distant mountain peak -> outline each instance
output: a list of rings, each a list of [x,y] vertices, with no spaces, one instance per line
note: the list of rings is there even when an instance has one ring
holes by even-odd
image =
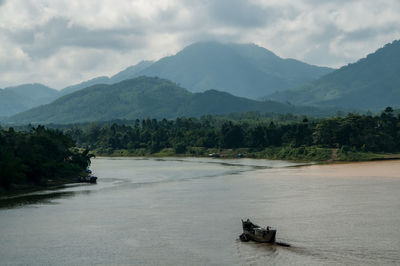
[[[135,65],[127,68],[111,77],[104,76],[91,79],[87,81],[67,87],[58,92],[48,88],[47,92],[52,95],[40,102],[33,101],[34,105],[47,103],[51,100],[97,84],[114,84],[124,80],[132,79],[141,76],[158,77],[170,80],[176,83],[192,92],[203,92],[212,89],[229,93],[233,95],[254,99],[259,99],[272,92],[286,89],[310,82],[333,70],[333,69],[314,66],[294,60],[282,59],[269,50],[255,44],[222,43],[213,41],[193,43],[174,55],[163,58],[155,62],[149,61],[142,61]],[[39,91],[47,90],[37,88],[31,98],[37,97]],[[16,108],[22,111],[26,109]]]
[[[193,92],[203,92],[210,89],[227,92],[237,96],[246,97],[254,99],[260,98],[269,93],[297,86],[316,79],[327,73],[331,72],[333,69],[314,66],[298,61],[282,59],[270,51],[255,44],[245,44],[225,43],[213,42],[200,42],[194,43],[186,47],[175,55],[163,58],[136,74],[138,75],[157,76],[171,80],[180,84],[184,87]]]
[[[16,86],[11,86],[1,90],[0,93],[0,105],[2,105],[0,109],[0,116],[8,116],[28,109],[32,107],[48,103],[55,99],[58,95],[58,91],[39,83],[29,83]]]
[[[272,92],[290,88],[312,81],[333,70],[329,68],[314,66],[295,60],[282,59],[269,50],[253,43],[226,43],[214,41],[197,42],[187,46],[176,54],[162,58],[156,62],[150,61],[141,61],[137,64],[129,67],[111,77],[100,77],[63,89],[59,94],[64,95],[98,83],[113,84],[123,80],[135,78],[140,76],[159,77],[171,80],[194,92],[203,92],[210,89],[227,92],[239,96],[258,99]]]
[[[42,88],[46,89],[55,90],[47,86],[40,83],[33,82],[35,83],[26,83],[14,86],[9,86],[4,89],[7,89],[12,90],[25,89],[30,90],[28,89],[33,89]]]
[[[380,110],[388,106],[400,106],[400,40],[395,40],[354,63],[349,64],[318,79],[307,85],[294,89],[276,93],[270,96],[271,99],[282,101],[289,101],[298,104],[303,104],[321,106],[330,106],[368,110]]]

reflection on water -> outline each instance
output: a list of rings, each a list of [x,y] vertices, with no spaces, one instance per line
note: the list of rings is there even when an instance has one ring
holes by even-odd
[[[60,197],[68,197],[73,196],[74,192],[51,192],[53,193],[41,194],[33,194],[16,197],[14,197],[4,198],[0,200],[0,208],[11,208],[20,207],[29,204],[51,204],[55,202],[51,200],[62,198]]]
[[[237,265],[387,265],[400,264],[400,232],[397,227],[400,216],[400,177],[400,162],[388,162],[334,165],[315,165],[299,167],[290,162],[242,159],[227,160],[203,158],[138,158],[96,158],[91,166],[99,179],[96,185],[78,184],[70,185],[61,189],[38,192],[1,200],[0,219],[0,255],[2,265]],[[238,240],[241,230],[241,219],[247,218],[263,226],[269,225],[277,228],[277,241],[292,245],[288,247],[273,244],[243,243]]]
[[[10,196],[0,197],[0,209],[4,209],[6,208],[10,209],[19,207],[23,207],[24,205],[37,204],[56,204],[55,200],[74,196],[77,194],[88,194],[92,191],[84,189],[89,187],[94,185],[93,184],[87,185],[89,184],[77,183],[75,184],[69,184],[52,188],[49,188],[45,190],[38,191]]]

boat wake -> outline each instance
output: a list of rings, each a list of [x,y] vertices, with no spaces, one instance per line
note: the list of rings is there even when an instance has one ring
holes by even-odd
[[[288,243],[279,241],[275,241],[275,243],[274,244],[285,247],[290,247],[292,246]]]

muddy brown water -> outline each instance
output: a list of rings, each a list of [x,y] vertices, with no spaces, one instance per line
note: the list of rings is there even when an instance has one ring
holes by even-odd
[[[140,158],[98,158],[93,160],[92,169],[99,178],[98,184],[73,184],[58,190],[36,192],[10,200],[0,210],[0,265],[400,265],[400,161],[387,161],[349,164],[297,166],[291,162],[242,159],[234,160],[184,158],[146,159]],[[288,247],[268,244],[244,243],[237,240],[241,230],[240,218],[249,218],[258,224],[277,228],[277,240],[292,245]]]

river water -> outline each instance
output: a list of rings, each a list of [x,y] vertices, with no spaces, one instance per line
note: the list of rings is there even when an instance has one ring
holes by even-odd
[[[10,200],[3,199],[0,211],[0,265],[400,265],[400,161],[392,161],[331,165],[308,165],[300,167],[291,162],[242,159],[234,160],[183,158],[148,159],[140,158],[98,158],[93,160],[91,168],[99,178],[97,185],[74,184],[62,189],[33,193]],[[291,247],[238,241],[238,236],[241,232],[241,219],[249,218],[260,225],[271,226],[277,228],[277,240],[291,245]]]

